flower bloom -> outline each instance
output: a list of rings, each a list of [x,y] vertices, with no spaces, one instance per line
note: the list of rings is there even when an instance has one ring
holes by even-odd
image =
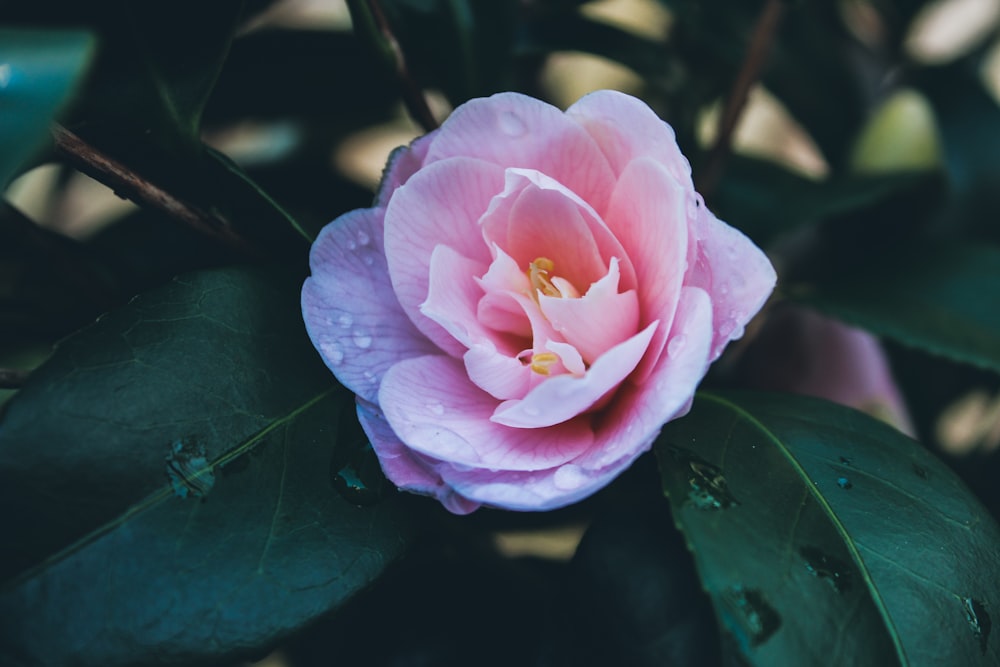
[[[311,275],[303,287],[302,308],[311,339],[338,380],[357,395],[358,415],[388,478],[402,489],[437,497],[452,513],[468,513],[483,504],[517,510],[545,510],[575,502],[603,487],[649,447],[664,422],[686,413],[698,383],[729,341],[738,337],[774,287],[775,274],[765,255],[743,235],[711,215],[693,188],[689,169],[670,128],[641,101],[621,93],[602,91],[585,96],[564,113],[538,100],[510,92],[471,101],[456,109],[441,128],[394,152],[373,207],[346,213],[324,228],[310,251]]]

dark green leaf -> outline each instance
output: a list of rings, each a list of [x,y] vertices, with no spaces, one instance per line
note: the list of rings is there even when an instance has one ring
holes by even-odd
[[[957,477],[925,449],[888,426],[861,413],[816,399],[764,394],[700,394],[689,416],[666,425],[656,445],[665,490],[673,504],[675,520],[685,533],[722,626],[749,664],[760,665],[995,665],[1000,658],[1000,646],[990,618],[1000,606],[1000,593],[994,584],[1000,574],[1000,529]]]
[[[94,45],[91,34],[80,31],[55,31],[0,29],[0,188],[8,182],[44,140],[52,118],[68,99],[91,57]]]
[[[352,396],[337,386],[305,336],[298,305],[299,279],[278,272],[234,269],[192,274],[141,297],[64,342],[6,407],[0,426],[0,500],[19,510],[3,514],[1,556],[6,582],[0,590],[0,663],[35,665],[182,665],[236,657],[268,646],[315,617],[340,605],[372,580],[400,552],[408,535],[394,498],[360,507],[335,491],[334,477],[362,459],[343,448],[358,447],[357,438],[337,435],[354,424]]]
[[[817,285],[790,290],[792,296],[844,320],[903,343],[981,367],[1000,371],[1000,249],[984,245],[939,244],[907,246],[888,253],[878,261]]]
[[[759,244],[766,244],[777,236],[805,223],[816,222],[852,213],[904,192],[924,187],[935,179],[937,175],[926,172],[908,172],[884,175],[839,177],[823,181],[816,181],[791,172],[769,161],[732,155],[724,178],[710,204],[719,216],[742,230]]]

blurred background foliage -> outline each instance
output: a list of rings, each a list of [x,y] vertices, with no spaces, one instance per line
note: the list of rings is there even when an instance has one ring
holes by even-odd
[[[425,131],[404,110],[419,90],[436,122],[465,100],[506,90],[523,91],[565,108],[589,90],[610,86],[641,97],[672,125],[710,207],[768,251],[782,276],[777,297],[806,304],[883,336],[920,440],[963,476],[994,516],[1000,514],[1000,375],[1000,2],[993,0],[382,0],[378,3],[325,0],[238,0],[153,2],[41,0],[0,5],[0,177],[8,184],[0,210],[0,369],[16,378],[48,359],[56,342],[135,297],[192,270],[279,263],[304,277],[309,242],[325,223],[347,210],[368,205],[389,151]],[[268,659],[271,664],[471,664],[564,664],[574,655],[629,656],[625,664],[716,664],[713,621],[688,572],[685,549],[622,529],[620,521],[667,523],[662,496],[636,505],[629,479],[654,473],[640,466],[604,494],[575,508],[528,519],[484,512],[465,520],[473,535],[458,539],[450,517],[420,539],[411,556],[346,608],[317,624],[321,608],[300,618],[311,627]],[[425,612],[398,600],[412,599],[482,621],[462,630],[411,624]],[[194,662],[232,661],[273,649],[274,635],[198,655]],[[406,641],[406,651],[350,641],[370,621]],[[570,650],[560,644],[617,609],[612,632]],[[739,363],[722,363],[710,378],[720,386],[739,383]],[[481,646],[504,646],[511,635],[533,638],[514,653],[483,654]],[[749,73],[745,106],[733,103],[735,83]],[[606,558],[636,565],[605,568]],[[400,78],[398,55],[404,56],[407,76]],[[0,400],[17,393],[11,380]],[[663,623],[642,625],[653,614]]]

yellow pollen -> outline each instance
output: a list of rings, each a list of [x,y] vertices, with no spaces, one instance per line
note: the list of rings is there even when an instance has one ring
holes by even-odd
[[[559,289],[552,283],[549,277],[550,273],[554,268],[554,262],[546,257],[538,257],[529,264],[529,268],[527,273],[533,290],[533,294],[538,291],[547,296],[558,297],[563,296]]]
[[[555,353],[549,352],[542,353],[537,353],[532,355],[530,366],[531,370],[541,375],[548,376],[550,373],[550,367],[560,359]]]

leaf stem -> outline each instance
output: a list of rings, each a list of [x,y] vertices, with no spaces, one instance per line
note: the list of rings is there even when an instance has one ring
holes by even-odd
[[[230,222],[218,213],[209,213],[173,195],[122,163],[91,145],[61,125],[54,124],[51,130],[57,149],[73,167],[113,189],[115,193],[140,205],[156,209],[239,252],[249,256],[257,256],[261,253],[233,228]]]
[[[380,5],[379,0],[347,0],[356,28],[368,33],[394,71],[400,84],[404,103],[411,118],[421,126],[425,132],[430,132],[438,128],[439,124],[432,113],[422,90],[412,76],[407,65],[404,54]]]
[[[737,77],[727,98],[725,107],[719,118],[716,140],[707,158],[705,166],[701,171],[698,187],[699,192],[708,200],[714,191],[723,173],[730,154],[733,136],[746,104],[750,90],[759,78],[786,8],[786,0],[767,0],[756,22],[747,53]]]

